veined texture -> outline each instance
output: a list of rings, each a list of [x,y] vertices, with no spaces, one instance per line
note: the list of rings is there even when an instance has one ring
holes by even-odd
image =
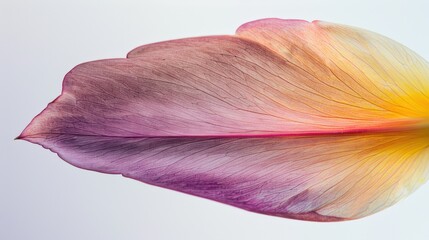
[[[31,122],[19,137],[50,149],[66,161],[81,168],[107,173],[119,174],[147,183],[203,197],[252,211],[276,216],[315,221],[334,221],[354,219],[366,216],[390,206],[412,192],[428,179],[429,134],[429,70],[427,62],[409,49],[383,36],[361,29],[318,21],[312,22],[297,20],[264,19],[244,24],[235,35],[213,36],[182,39],[145,45],[132,50],[125,59],[108,59],[80,64],[70,71],[64,79],[62,94]]]

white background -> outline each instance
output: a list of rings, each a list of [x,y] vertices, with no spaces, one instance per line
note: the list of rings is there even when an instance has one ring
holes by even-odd
[[[207,200],[151,186],[118,176],[102,174],[78,169],[66,163],[54,154],[38,146],[22,141],[12,141],[33,117],[60,93],[62,79],[66,72],[79,63],[96,59],[124,57],[128,51],[139,45],[165,40],[202,35],[232,34],[239,25],[248,21],[267,17],[294,18],[310,20],[318,19],[362,27],[384,34],[406,45],[429,60],[429,1],[380,1],[370,0],[306,1],[302,0],[288,1],[234,1],[228,0],[206,1],[166,1],[162,0],[140,1],[125,0],[107,1],[76,0],[72,1],[46,0],[31,1],[15,0],[1,0],[0,7],[0,201],[0,239],[190,239],[385,239],[429,239],[429,184],[425,185],[408,198],[393,207],[372,216],[351,222],[331,223],[318,223],[298,221],[256,214]]]

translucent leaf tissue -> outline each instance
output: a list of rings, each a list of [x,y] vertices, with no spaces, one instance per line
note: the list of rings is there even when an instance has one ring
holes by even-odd
[[[168,41],[141,46],[128,53],[127,58],[99,60],[78,65],[65,76],[61,95],[31,121],[18,138],[40,145],[56,153],[67,162],[80,168],[111,174],[118,174],[150,184],[202,197],[251,211],[281,217],[313,221],[338,221],[355,219],[367,216],[390,206],[411,193],[427,180],[429,157],[429,64],[422,58],[401,44],[372,32],[352,27],[318,21],[309,22],[298,20],[263,19],[244,24],[232,35],[199,37]]]

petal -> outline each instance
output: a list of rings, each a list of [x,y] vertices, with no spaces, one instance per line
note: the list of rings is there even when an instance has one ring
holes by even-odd
[[[249,23],[239,28],[236,36],[217,36],[183,39],[146,45],[132,50],[126,59],[108,59],[78,65],[67,74],[64,80],[62,94],[31,122],[19,137],[50,149],[71,164],[86,169],[108,173],[117,173],[151,184],[211,199],[256,212],[304,220],[329,221],[353,219],[369,215],[391,205],[417,188],[427,177],[428,142],[426,125],[428,117],[428,80],[429,72],[426,62],[408,49],[384,37],[360,29],[325,23],[268,19]]]
[[[427,179],[428,167],[428,135],[419,131],[370,134],[358,134],[256,138],[206,138],[202,137],[136,138],[50,134],[29,137],[25,139],[39,144],[58,153],[60,157],[77,167],[107,173],[115,173],[147,183],[210,199],[259,213],[304,220],[321,221],[333,221],[348,220],[366,216],[386,208],[412,192]]]

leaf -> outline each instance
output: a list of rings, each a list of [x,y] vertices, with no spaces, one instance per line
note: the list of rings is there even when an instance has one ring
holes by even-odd
[[[239,28],[236,36],[216,36],[182,39],[146,45],[135,49],[129,53],[126,59],[108,59],[81,64],[70,71],[64,79],[62,94],[31,122],[19,137],[47,148],[59,154],[62,159],[80,168],[107,173],[119,174],[150,184],[207,198],[255,212],[290,218],[315,221],[335,221],[355,219],[369,215],[390,206],[409,194],[426,181],[428,174],[428,131],[425,124],[428,118],[429,88],[427,63],[410,50],[395,42],[379,35],[355,28],[327,23],[290,20],[266,19],[245,24]]]

